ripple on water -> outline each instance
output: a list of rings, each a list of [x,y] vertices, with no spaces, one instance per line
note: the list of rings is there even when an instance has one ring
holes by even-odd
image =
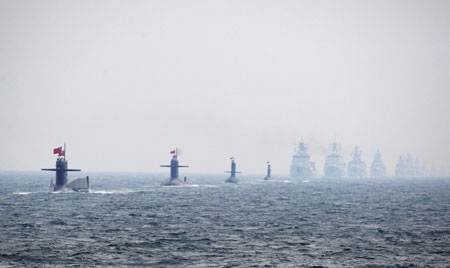
[[[0,267],[55,267],[86,266],[121,267],[127,266],[156,267],[209,267],[214,266],[261,267],[414,267],[418,266],[447,267],[450,254],[450,229],[448,221],[450,199],[449,182],[445,180],[401,181],[335,181],[317,180],[293,181],[282,179],[268,183],[259,180],[255,183],[249,180],[237,185],[224,185],[222,177],[200,178],[190,187],[159,187],[160,180],[146,182],[146,175],[129,177],[127,185],[122,184],[126,177],[107,177],[97,180],[90,194],[74,193],[50,194],[44,190],[17,188],[7,182],[21,179],[12,177],[0,183],[12,191],[0,195]],[[22,187],[27,183],[16,183]]]

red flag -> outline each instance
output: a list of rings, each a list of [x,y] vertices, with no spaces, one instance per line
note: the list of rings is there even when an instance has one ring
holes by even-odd
[[[66,151],[62,150],[59,152],[59,156],[65,156],[65,152]]]
[[[62,151],[62,147],[57,147],[59,148],[55,148],[53,151],[54,154],[59,154],[61,156]]]
[[[176,150],[174,150],[169,153],[171,154],[175,154],[176,152]]]

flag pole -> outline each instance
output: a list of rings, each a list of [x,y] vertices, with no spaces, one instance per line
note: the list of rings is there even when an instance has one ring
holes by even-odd
[[[64,141],[64,159],[65,161],[66,149],[66,144]]]

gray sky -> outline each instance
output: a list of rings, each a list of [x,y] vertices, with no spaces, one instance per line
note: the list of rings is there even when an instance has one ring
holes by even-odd
[[[439,165],[450,162],[449,140],[450,134],[450,1],[210,1],[2,1],[0,6],[0,170],[37,170],[55,165],[52,149],[67,141],[69,166],[94,171],[166,171],[158,167],[170,160],[169,151],[177,146],[183,150],[180,162],[191,166],[189,172],[221,172],[229,167],[229,156],[235,156],[240,170],[251,173],[264,173],[266,160],[272,161],[274,173],[288,173],[294,145],[302,137],[311,145],[311,155],[321,174],[327,146],[337,136],[347,162],[354,145],[360,145],[365,162],[370,163],[376,150],[380,149],[391,175],[398,155],[408,153]]]

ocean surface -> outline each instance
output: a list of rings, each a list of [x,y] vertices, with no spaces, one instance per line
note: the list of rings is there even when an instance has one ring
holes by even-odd
[[[49,193],[48,188],[52,174],[43,172],[0,172],[0,267],[450,267],[450,178],[393,179],[348,179],[334,180],[324,179],[296,180],[282,177],[267,181],[262,180],[263,175],[241,175],[239,185],[225,185],[226,174],[206,175],[188,174],[188,181],[193,185],[186,187],[162,187],[158,184],[167,178],[166,174],[126,173],[90,173],[91,193]]]

